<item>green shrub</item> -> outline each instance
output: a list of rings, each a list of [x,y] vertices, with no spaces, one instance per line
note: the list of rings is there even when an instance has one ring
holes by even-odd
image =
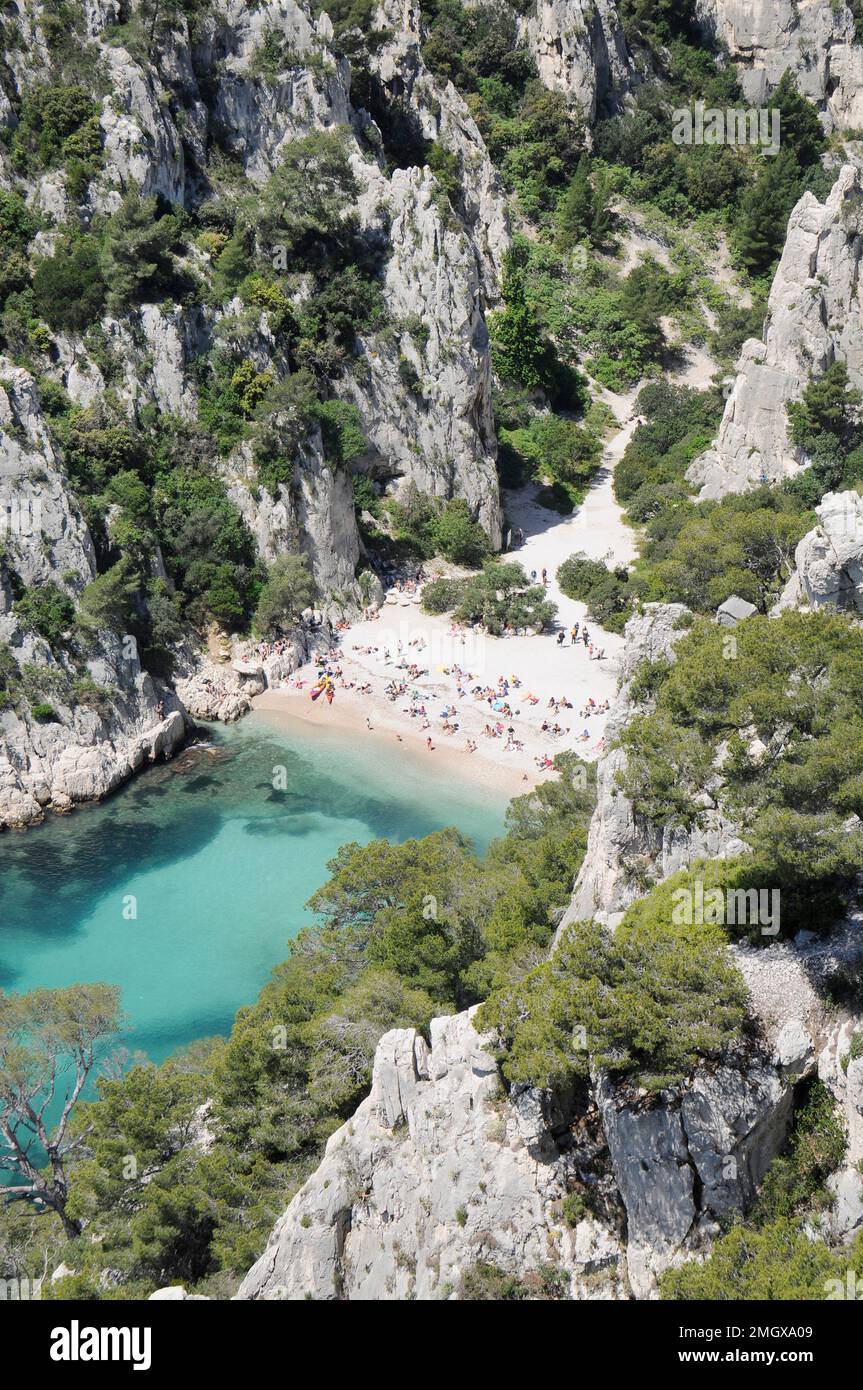
[[[624,922],[613,935],[594,922],[580,922],[570,927],[549,961],[533,970],[517,986],[502,989],[481,1007],[480,1028],[497,1033],[503,1045],[503,1071],[511,1082],[558,1089],[587,1076],[592,1065],[655,1092],[683,1081],[701,1058],[715,1056],[739,1037],[749,998],[744,980],[727,956],[723,931],[711,925],[678,926],[660,922]]]
[[[14,603],[14,612],[19,622],[25,627],[35,630],[53,647],[59,644],[64,634],[74,620],[75,610],[71,599],[50,580],[42,585],[24,590]]]
[[[602,452],[602,443],[595,433],[570,419],[550,414],[534,415],[526,427],[501,431],[500,440],[505,449],[513,451],[519,459],[521,474],[558,483],[573,503],[580,501],[598,468]]]
[[[564,1299],[568,1297],[568,1278],[557,1266],[545,1265],[520,1277],[512,1274],[491,1263],[479,1261],[464,1268],[458,1290],[458,1298],[462,1301],[543,1301]]]
[[[368,449],[368,442],[363,431],[363,422],[358,408],[351,402],[333,399],[318,403],[315,412],[320,422],[328,458],[339,467],[349,469],[352,462],[363,455]]]
[[[530,585],[521,566],[513,563],[503,564],[492,560],[486,562],[481,573],[464,580],[452,581],[434,581],[424,587],[422,601],[423,610],[430,612],[447,611],[440,606],[454,599],[453,616],[456,621],[481,625],[498,637],[508,630],[527,628],[542,631],[551,625],[556,614],[556,607],[547,597],[544,587]]]
[[[11,153],[13,168],[23,176],[62,162],[80,130],[98,114],[96,105],[84,87],[60,85],[55,87],[37,87],[25,94],[18,123],[12,140]]]
[[[814,1240],[791,1221],[780,1221],[756,1231],[738,1225],[715,1243],[705,1261],[692,1261],[665,1272],[660,1281],[661,1299],[675,1301],[820,1301],[835,1296],[837,1287],[844,1294],[849,1268],[858,1279],[863,1273],[863,1236],[858,1235],[850,1250],[831,1252],[822,1240]]]
[[[107,288],[103,277],[98,243],[95,237],[84,235],[65,239],[57,247],[53,256],[38,263],[33,278],[33,297],[38,314],[54,329],[80,332],[100,318],[104,308]]]
[[[36,702],[30,705],[30,712],[34,720],[38,723],[42,723],[57,722],[58,716],[50,704],[43,702]]]
[[[429,582],[422,589],[422,610],[431,614],[440,614],[454,609],[459,602],[463,588],[463,581],[440,578]]]
[[[253,627],[256,634],[263,637],[270,637],[295,625],[301,613],[313,604],[316,594],[316,587],[305,558],[297,555],[282,555],[275,560],[261,589],[253,621]]]
[[[510,261],[504,275],[503,292],[505,309],[489,316],[493,366],[500,377],[532,391],[543,390],[552,402],[565,405],[574,410],[583,409],[586,399],[583,381],[575,374],[569,372],[559,360],[554,344],[544,333],[536,312],[528,302],[521,270]]]
[[[653,713],[634,716],[619,738],[628,758],[619,782],[639,814],[661,827],[699,824],[703,813],[703,791],[711,784],[710,799],[736,822],[753,852],[749,870],[781,890],[783,931],[832,920],[841,894],[863,866],[863,836],[847,820],[862,811],[863,745],[856,705],[855,682],[863,678],[863,639],[846,617],[823,611],[806,614],[791,610],[772,620],[758,615],[735,627],[733,660],[727,654],[725,630],[702,619],[678,640],[675,663],[656,672]],[[718,784],[714,764],[720,745],[725,752]]]
[[[563,593],[568,597],[585,603],[589,616],[608,631],[621,632],[632,609],[632,598],[628,572],[624,566],[611,571],[602,561],[591,560],[583,551],[566,559],[557,572],[557,581]]]
[[[561,1214],[566,1225],[572,1228],[576,1227],[585,1217],[588,1213],[588,1207],[583,1194],[571,1192],[566,1195],[561,1204]]]
[[[467,503],[462,499],[451,499],[445,505],[442,511],[435,519],[431,528],[432,543],[437,551],[453,563],[475,568],[479,567],[491,553],[491,547],[487,536],[481,526],[471,518]]]
[[[827,1179],[840,1167],[847,1149],[845,1126],[835,1098],[824,1084],[816,1079],[810,1081],[804,1102],[797,1107],[786,1152],[775,1158],[768,1171],[749,1219],[758,1226],[815,1213],[830,1205],[833,1199],[826,1186]]]
[[[107,627],[119,633],[126,633],[132,624],[140,580],[127,559],[123,558],[105,572],[99,575],[84,588],[80,601],[80,616],[83,623],[94,628]]]
[[[179,243],[180,225],[177,216],[167,214],[159,217],[157,197],[142,198],[134,188],[125,195],[119,207],[109,220],[105,232],[100,258],[103,279],[108,288],[107,303],[112,314],[121,314],[133,306],[145,302],[152,303],[172,295],[181,288],[176,281],[171,252]]]

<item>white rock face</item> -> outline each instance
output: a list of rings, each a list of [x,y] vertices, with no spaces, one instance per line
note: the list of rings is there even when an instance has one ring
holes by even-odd
[[[615,108],[630,86],[634,69],[616,7],[610,0],[538,0],[537,5],[519,21],[519,27],[535,57],[540,79],[546,87],[563,92],[589,123],[593,122],[600,108]]]
[[[109,210],[119,202],[119,194],[107,195],[107,189],[126,188],[131,181],[138,185],[144,196],[159,192],[168,202],[184,204],[186,171],[183,144],[175,123],[164,104],[158,100],[158,93],[153,83],[125,49],[102,45],[100,51],[107,65],[111,93],[104,99],[100,122],[103,131],[106,169],[106,192],[98,199],[102,208]]]
[[[241,446],[222,468],[229,495],[251,531],[263,560],[271,564],[281,553],[301,551],[305,556],[322,596],[336,591],[361,602],[355,578],[360,556],[359,539],[356,526],[351,480],[347,473],[331,468],[325,464],[320,431],[316,431],[296,455],[290,485],[281,484],[277,498],[258,483],[249,447]]]
[[[488,1261],[523,1279],[548,1264],[557,1269],[569,1298],[654,1297],[657,1277],[671,1264],[704,1249],[723,1219],[742,1211],[785,1138],[796,1076],[759,1053],[697,1072],[688,1085],[649,1106],[600,1078],[596,1088],[596,1149],[607,1148],[614,1188],[627,1216],[625,1249],[616,1223],[589,1215],[571,1229],[563,1223],[559,1202],[583,1170],[583,1155],[568,1142],[566,1123],[552,1128],[540,1093],[516,1089],[506,1098],[487,1042],[475,1033],[470,1012],[431,1021],[431,1049],[414,1030],[395,1030],[382,1037],[376,1055],[370,1096],[328,1143],[324,1159],[275,1225],[267,1249],[240,1285],[239,1299],[334,1299],[391,1300],[448,1298],[457,1292],[462,1273],[478,1261]]]
[[[599,1296],[622,1296],[618,1267],[620,1248],[614,1235],[590,1220],[566,1230],[555,1204],[566,1192],[567,1165],[547,1133],[537,1136],[535,1115],[527,1111],[522,1134],[518,1110],[505,1101],[495,1062],[471,1024],[471,1012],[431,1021],[431,1049],[414,1030],[395,1030],[382,1037],[376,1055],[371,1093],[350,1122],[330,1138],[322,1164],[300,1191],[274,1229],[267,1249],[246,1277],[237,1296],[242,1299],[441,1299],[453,1293],[465,1268],[486,1259],[523,1276],[551,1262],[568,1279],[578,1297],[579,1281],[589,1274]],[[548,1151],[537,1161],[543,1138]]]
[[[820,524],[800,540],[795,553],[795,570],[780,600],[780,606],[796,605],[818,607],[828,604],[863,614],[863,497],[852,490],[840,493],[827,493],[816,509]]]
[[[776,482],[797,472],[804,461],[788,439],[786,405],[801,396],[812,374],[821,375],[836,359],[845,363],[854,386],[863,386],[863,325],[858,287],[863,241],[863,192],[858,169],[849,164],[842,168],[824,205],[807,191],[791,213],[784,250],[770,291],[764,341],[750,339],[744,344],[735,382],[726,404],[716,444],[692,463],[686,477],[701,487],[700,498],[716,498],[767,481]]]
[[[511,238],[505,190],[491,162],[483,140],[468,107],[451,82],[443,86],[427,70],[420,51],[421,10],[410,0],[380,0],[376,21],[391,37],[369,56],[370,66],[391,98],[405,102],[418,122],[424,139],[437,141],[458,159],[461,168],[465,218],[479,262],[484,295],[490,303],[497,298],[500,269]]]
[[[374,189],[389,222],[392,251],[385,270],[384,297],[393,320],[419,319],[428,333],[425,342],[403,334],[400,345],[369,339],[371,369],[367,380],[351,378],[346,386],[360,409],[367,435],[377,455],[376,472],[395,481],[394,491],[411,482],[422,491],[444,498],[463,497],[496,546],[501,542],[501,512],[494,456],[496,447],[492,416],[489,340],[483,312],[483,298],[476,252],[463,228],[439,208],[435,181],[429,170],[396,170],[386,185]],[[416,392],[407,391],[399,376],[399,355],[406,357],[420,379]]]
[[[696,12],[706,31],[722,43],[737,66],[743,91],[751,105],[763,104],[789,67],[796,75],[801,92],[823,110],[828,124],[843,129],[859,130],[863,124],[863,50],[855,36],[853,15],[846,4],[829,0],[697,0]]]
[[[0,581],[0,642],[6,643],[18,667],[35,668],[39,676],[30,675],[44,703],[50,702],[56,718],[42,723],[32,715],[30,698],[0,711],[0,826],[19,826],[41,819],[46,807],[67,811],[74,803],[103,797],[147,763],[172,754],[186,735],[186,715],[179,701],[156,685],[118,635],[106,630],[96,633],[88,653],[87,672],[96,685],[112,692],[105,708],[68,700],[71,683],[78,674],[67,657],[56,654],[38,634],[22,626],[15,611],[12,581],[29,588],[54,583],[74,602],[96,573],[92,539],[57,464],[41,412],[36,387],[29,373],[0,358],[0,513],[4,529],[4,549]]]
[[[846,1130],[848,1145],[841,1167],[827,1182],[834,1199],[834,1206],[825,1223],[829,1234],[835,1239],[850,1240],[863,1226],[863,1177],[859,1168],[863,1157],[863,1056],[858,1055],[863,1034],[863,1022],[859,1016],[845,1019],[833,1029],[818,1059],[818,1075],[837,1098]]]

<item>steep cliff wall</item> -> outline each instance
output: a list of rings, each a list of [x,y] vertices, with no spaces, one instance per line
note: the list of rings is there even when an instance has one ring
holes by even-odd
[[[776,482],[797,472],[804,461],[788,439],[786,404],[800,397],[809,381],[837,360],[844,362],[854,386],[863,386],[863,329],[859,291],[859,273],[863,244],[863,189],[858,168],[848,164],[841,169],[824,205],[807,192],[794,208],[789,221],[785,246],[771,289],[763,340],[750,339],[744,344],[734,385],[728,396],[716,444],[694,462],[686,476],[701,487],[701,498],[719,497],[765,481]]]
[[[846,942],[810,950],[781,947],[738,954],[763,1039],[716,1064],[699,1067],[687,1084],[649,1100],[599,1078],[576,1112],[552,1104],[546,1094],[518,1087],[506,1093],[487,1039],[475,1033],[471,1012],[431,1021],[431,1046],[414,1030],[395,1030],[380,1039],[370,1094],[349,1122],[329,1139],[324,1159],[275,1225],[266,1250],[240,1285],[239,1299],[441,1299],[459,1297],[477,1264],[491,1264],[539,1297],[552,1281],[556,1296],[575,1299],[653,1298],[662,1271],[708,1248],[724,1223],[743,1212],[786,1138],[797,1084],[817,1071],[839,1099],[852,1139],[848,1160],[833,1180],[838,1199],[833,1219],[847,1236],[863,1222],[859,1177],[850,1155],[859,1148],[861,1120],[860,1067],[841,1067],[856,1020],[833,1026],[810,981],[843,959]],[[569,1220],[563,1199],[574,1189],[588,1193],[586,1214]]]
[[[709,36],[722,43],[737,66],[746,98],[754,105],[762,104],[788,68],[796,74],[801,91],[824,111],[828,123],[840,129],[859,130],[863,124],[863,55],[857,21],[848,5],[817,0],[697,0],[696,12]]]
[[[0,827],[24,825],[41,818],[45,806],[66,810],[75,802],[105,795],[148,761],[171,754],[185,736],[186,718],[180,703],[141,668],[135,647],[107,628],[93,627],[83,643],[52,645],[20,617],[15,607],[16,594],[54,584],[71,607],[96,570],[92,540],[53,451],[31,374],[0,358],[0,519],[3,525],[0,579],[0,642],[5,653],[0,710]]]
[[[536,6],[520,19],[520,27],[535,57],[540,79],[547,88],[563,92],[571,103],[579,108],[589,125],[599,113],[607,114],[619,107],[632,84],[635,71],[616,6],[608,0],[539,0]]]

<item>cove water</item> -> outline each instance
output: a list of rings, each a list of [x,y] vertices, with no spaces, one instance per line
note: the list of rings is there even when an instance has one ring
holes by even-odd
[[[303,904],[328,877],[327,863],[343,843],[385,837],[399,842],[452,824],[472,839],[480,853],[503,830],[505,803],[478,789],[453,785],[431,768],[422,777],[400,751],[366,744],[346,735],[285,732],[255,713],[235,727],[214,731],[212,743],[180,754],[177,760],[146,772],[108,800],[22,833],[4,833],[0,840],[0,987],[16,992],[100,980],[120,986],[128,1025],[119,1042],[156,1062],[195,1039],[229,1032],[237,1008],[254,1001],[274,966],[287,956],[289,940],[314,919]],[[285,790],[274,790],[274,768],[285,768]]]

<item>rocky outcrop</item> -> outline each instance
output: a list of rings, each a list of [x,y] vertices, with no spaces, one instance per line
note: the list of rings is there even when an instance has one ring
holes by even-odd
[[[847,1146],[842,1165],[828,1180],[828,1187],[833,1199],[832,1207],[821,1222],[825,1235],[835,1240],[849,1240],[863,1228],[863,1104],[863,1023],[859,1017],[845,1019],[835,1027],[818,1060],[819,1077],[837,1098],[847,1137]]]
[[[597,1089],[613,1170],[627,1214],[627,1271],[631,1289],[637,1298],[651,1297],[662,1272],[687,1254],[697,1253],[719,1231],[718,1223],[742,1215],[785,1138],[792,1111],[793,1081],[765,1056],[755,1054],[730,1065],[699,1068],[686,1088],[665,1093],[651,1103],[623,1099],[603,1080]]]
[[[701,489],[700,498],[712,498],[744,490],[763,481],[777,482],[797,472],[805,461],[788,437],[786,408],[789,402],[800,398],[812,375],[822,374],[836,359],[845,363],[853,385],[863,386],[863,330],[858,282],[863,243],[863,187],[858,169],[848,164],[842,168],[824,205],[807,191],[791,213],[785,246],[771,289],[763,341],[751,339],[744,344],[734,384],[726,403],[716,444],[692,464],[686,476]]]
[[[685,1085],[650,1099],[600,1078],[577,1119],[542,1093],[515,1087],[507,1097],[487,1040],[476,1034],[471,1012],[431,1021],[431,1046],[413,1029],[390,1031],[378,1043],[370,1096],[329,1142],[321,1164],[274,1227],[267,1249],[247,1275],[237,1295],[241,1299],[329,1299],[396,1300],[458,1297],[463,1276],[482,1261],[539,1288],[542,1271],[553,1270],[559,1296],[574,1298],[654,1298],[658,1276],[671,1265],[706,1250],[723,1223],[742,1214],[786,1136],[797,1082],[815,1067],[812,1040],[803,1026],[785,1025],[775,1040],[697,1070]],[[567,1224],[561,1202],[573,1188],[596,1194],[574,1226]]]
[[[45,809],[68,810],[75,803],[105,796],[145,764],[172,754],[185,737],[187,720],[181,704],[141,668],[134,641],[106,629],[93,629],[74,643],[51,644],[17,611],[16,597],[52,584],[71,606],[97,572],[92,539],[60,469],[41,411],[37,389],[29,373],[0,359],[0,502],[4,544],[0,561],[0,642],[3,648],[3,702],[0,706],[0,826],[19,826],[41,819]]]
[[[191,662],[188,673],[178,677],[175,682],[175,689],[184,706],[194,718],[227,723],[234,722],[250,711],[253,698],[266,688],[267,682],[260,661],[251,666],[247,672],[239,672],[230,664],[217,662],[200,654]]]
[[[260,556],[269,564],[286,551],[305,554],[321,595],[337,593],[360,600],[355,580],[360,554],[350,475],[326,465],[319,429],[314,431],[296,454],[290,484],[279,485],[277,497],[259,485],[248,445],[237,450],[222,470],[230,495],[255,539]]]
[[[396,491],[409,484],[440,498],[463,497],[497,548],[501,542],[501,512],[495,462],[496,444],[492,419],[490,356],[478,259],[464,228],[441,203],[440,193],[429,170],[396,170],[386,185],[369,190],[387,220],[392,251],[386,266],[384,293],[393,322],[422,325],[422,331],[402,331],[397,342],[372,339],[367,344],[373,368],[366,378],[353,376],[346,387],[358,406],[374,453],[369,468]],[[413,371],[413,385],[405,385],[402,362]]]
[[[519,20],[519,27],[535,58],[540,79],[546,87],[563,92],[590,125],[600,114],[607,114],[617,108],[633,81],[634,67],[617,10],[611,0],[539,0],[538,4]]]
[[[275,1226],[267,1249],[239,1287],[240,1299],[438,1299],[453,1296],[465,1271],[481,1260],[527,1279],[552,1265],[574,1297],[624,1296],[619,1266],[620,1246],[614,1232],[589,1218],[567,1228],[558,1208],[575,1162],[560,1149],[535,1106],[508,1103],[488,1043],[473,1030],[472,1012],[431,1022],[431,1047],[414,1029],[392,1031],[382,1038],[376,1053],[371,1092],[350,1121],[329,1139],[324,1159]]]
[[[416,122],[422,138],[438,143],[457,159],[461,177],[461,210],[478,261],[484,295],[490,303],[498,297],[498,280],[504,257],[511,240],[506,193],[467,105],[452,83],[441,83],[429,72],[422,58],[420,44],[422,17],[420,8],[410,0],[379,0],[376,20],[387,39],[368,56],[370,70],[380,82],[386,99],[394,104],[396,111],[405,107]]]
[[[779,606],[831,606],[863,614],[863,497],[852,490],[840,493],[827,493],[815,510],[820,523],[798,542],[795,554],[795,569],[781,597]]]
[[[863,129],[863,53],[854,16],[846,3],[827,3],[823,0],[696,0],[696,13],[706,34],[723,45],[737,68],[742,88],[750,105],[763,105],[787,69],[795,73],[802,94],[822,109],[828,126],[849,130]]]

